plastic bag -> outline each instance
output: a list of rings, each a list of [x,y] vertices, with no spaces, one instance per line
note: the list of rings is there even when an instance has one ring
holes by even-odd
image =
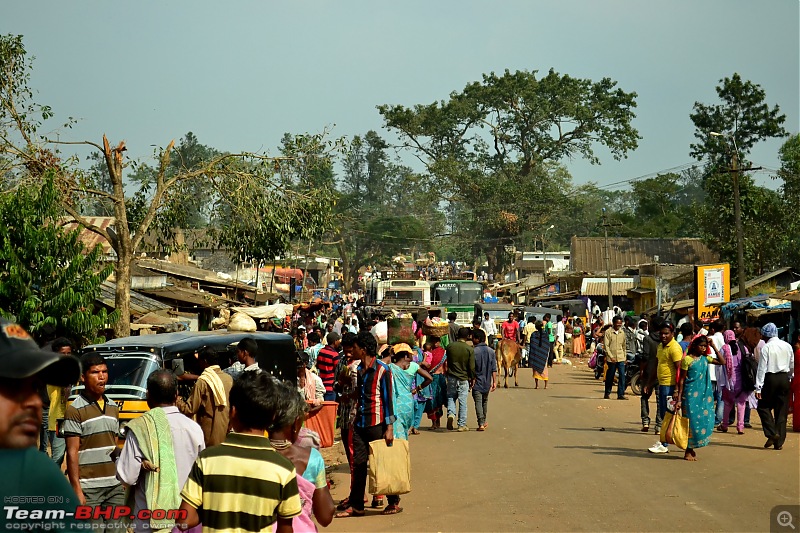
[[[379,345],[383,344],[387,344],[388,332],[388,325],[386,321],[375,324],[370,331],[377,341]]]
[[[411,492],[411,468],[409,448],[407,440],[394,439],[392,447],[387,446],[385,440],[380,439],[370,443],[369,474],[369,493],[374,494],[399,495]]]
[[[590,369],[595,369],[597,364],[597,352],[595,351],[588,362],[588,365]]]
[[[676,445],[679,448],[684,450],[688,447],[689,427],[689,419],[681,416],[680,414],[668,412],[665,413],[660,435],[661,441]]]

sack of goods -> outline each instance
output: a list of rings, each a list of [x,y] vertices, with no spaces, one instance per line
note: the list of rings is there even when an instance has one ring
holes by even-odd
[[[411,467],[408,440],[395,439],[392,446],[387,446],[385,440],[381,439],[370,443],[369,476],[369,493],[374,494],[397,495],[405,494],[411,491]]]
[[[254,332],[258,329],[253,318],[242,312],[233,314],[228,325],[228,331],[250,332]]]

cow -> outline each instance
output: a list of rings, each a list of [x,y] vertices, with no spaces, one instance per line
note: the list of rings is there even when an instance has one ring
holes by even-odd
[[[499,373],[501,368],[505,370],[504,388],[508,388],[507,382],[509,375],[513,375],[515,387],[518,386],[517,373],[521,360],[521,349],[519,344],[513,340],[503,339],[498,342],[496,352],[497,364]]]

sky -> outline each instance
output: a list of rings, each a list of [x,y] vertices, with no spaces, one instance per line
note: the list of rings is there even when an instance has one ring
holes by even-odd
[[[695,130],[689,117],[694,103],[718,104],[715,86],[735,72],[765,89],[769,106],[778,104],[787,118],[785,128],[797,134],[800,114],[800,10],[798,0],[681,0],[662,2],[643,0],[484,1],[458,0],[386,2],[362,1],[171,1],[112,2],[95,0],[72,2],[28,0],[3,3],[0,32],[24,35],[26,50],[36,57],[31,81],[39,102],[52,106],[57,119],[49,128],[62,140],[100,140],[105,132],[112,143],[125,139],[131,156],[148,161],[154,149],[192,130],[201,142],[223,151],[274,151],[284,133],[320,132],[328,127],[333,135],[350,137],[374,129],[390,138],[375,107],[381,104],[423,105],[444,99],[490,71],[538,70],[543,76],[551,68],[574,77],[595,80],[610,76],[625,91],[638,93],[635,126],[642,137],[638,148],[618,163],[603,148],[597,149],[601,166],[578,160],[564,161],[576,183],[596,182],[603,185],[654,174],[693,162],[688,150]],[[783,139],[760,143],[751,154],[752,163],[771,170],[779,167],[778,151]],[[767,169],[756,176],[758,182],[776,188],[778,183]],[[57,129],[69,116],[79,120],[71,130]]]

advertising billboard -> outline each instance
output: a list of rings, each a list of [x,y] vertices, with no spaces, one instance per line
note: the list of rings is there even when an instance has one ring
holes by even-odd
[[[730,301],[730,264],[723,264],[703,265],[695,266],[695,317],[704,322],[708,322],[719,317],[720,311],[720,306]]]

